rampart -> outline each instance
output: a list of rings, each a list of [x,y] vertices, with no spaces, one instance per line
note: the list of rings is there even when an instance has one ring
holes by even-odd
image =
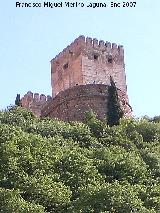
[[[86,111],[93,111],[97,114],[99,119],[104,119],[106,116],[107,111],[108,91],[108,87],[107,85],[99,84],[89,84],[87,85],[81,85],[73,87],[59,93],[56,97],[51,100],[49,104],[48,104],[43,107],[41,116],[43,117],[47,117],[57,118],[61,120],[68,121],[83,121],[85,116]],[[131,116],[132,110],[128,102],[128,98],[125,93],[118,89],[118,93],[123,110],[124,110],[125,116]]]
[[[21,100],[21,106],[25,108],[30,109],[36,116],[40,117],[41,115],[41,111],[44,106],[49,103],[52,98],[50,97],[52,96],[45,96],[44,94],[34,93],[30,92],[32,91],[28,91],[27,94],[24,95]]]

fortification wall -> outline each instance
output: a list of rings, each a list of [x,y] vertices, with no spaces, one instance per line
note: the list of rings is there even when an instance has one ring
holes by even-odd
[[[84,49],[85,45],[85,40],[83,36],[81,36],[76,39],[68,46],[54,58],[51,61],[51,77],[52,93],[52,97],[55,97],[59,92],[69,88],[70,87],[74,86],[77,84],[82,84],[82,76],[81,69],[82,71],[81,64],[81,58],[82,50]]]
[[[108,86],[107,85],[99,84],[90,84],[86,85],[81,85],[73,87],[61,92],[54,98],[50,101],[51,102],[43,107],[41,116],[44,117],[58,118],[58,119],[66,121],[83,121],[85,116],[85,113],[92,110],[97,113],[99,119],[104,119],[106,115],[107,111],[108,90]],[[128,98],[125,93],[124,93],[120,90],[118,90],[118,91],[122,106],[126,116],[130,116],[132,111],[132,110],[128,103]]]
[[[122,45],[116,45],[115,43],[105,42],[101,40],[94,39],[87,37],[86,39],[84,36],[80,36],[76,39],[68,46],[54,58],[51,61],[51,75],[52,93],[52,97],[55,97],[59,92],[74,86],[77,85],[83,85],[93,83],[97,83],[108,84],[110,75],[112,76],[116,83],[117,87],[123,91],[126,91],[125,67],[124,62],[124,50]]]
[[[82,58],[82,64],[83,84],[95,83],[100,84],[105,84],[109,85],[110,80],[109,80],[111,75],[112,76],[116,84],[117,88],[121,89],[122,91],[126,91],[126,79],[125,74],[124,55],[124,51],[123,46],[120,45],[118,46],[114,43],[105,42],[101,40],[99,41],[96,39],[86,38],[86,48]]]
[[[30,109],[36,116],[40,117],[41,115],[41,111],[43,107],[49,103],[52,98],[50,97],[52,96],[45,96],[44,94],[34,93],[30,92],[32,91],[28,91],[27,94],[24,95],[21,100],[21,106],[25,108]]]

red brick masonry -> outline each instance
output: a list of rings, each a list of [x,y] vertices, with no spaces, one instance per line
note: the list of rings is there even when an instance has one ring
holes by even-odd
[[[68,121],[83,121],[86,112],[91,110],[98,114],[97,115],[100,119],[104,119],[106,115],[107,111],[108,88],[108,86],[107,85],[99,84],[89,84],[87,85],[81,85],[73,87],[61,92],[46,105],[45,106],[42,110],[41,116],[44,117],[48,116],[53,118],[57,118],[61,120]],[[131,116],[132,110],[132,109],[128,102],[128,97],[120,90],[118,90],[119,97],[125,114],[125,116]]]

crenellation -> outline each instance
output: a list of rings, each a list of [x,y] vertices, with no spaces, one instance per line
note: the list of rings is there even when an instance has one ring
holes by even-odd
[[[117,44],[116,43],[112,43],[112,49],[117,49]]]
[[[118,51],[120,56],[124,56],[124,50],[123,45],[118,45]]]
[[[92,47],[93,46],[92,39],[93,38],[87,37],[86,40],[86,46],[91,46]]]
[[[46,100],[46,96],[43,94],[41,94],[40,97],[40,101],[41,101],[45,102]]]
[[[51,96],[48,95],[46,99],[46,96],[44,94],[34,93],[33,93],[30,91],[28,91],[27,94],[24,95],[21,99],[21,106],[25,108],[30,109],[36,116],[40,117],[41,115],[41,111],[44,106],[49,103],[50,100],[52,99]]]
[[[107,53],[111,53],[111,43],[107,41],[105,44]]]
[[[102,40],[100,40],[99,43],[100,50],[102,51],[106,50],[105,42]]]
[[[55,61],[62,62],[60,61],[65,60],[65,58],[73,59],[79,56],[80,52],[84,54],[87,54],[88,51],[87,48],[90,48],[90,52],[92,47],[94,51],[94,49],[98,51],[99,51],[100,54],[103,54],[104,52],[111,53],[114,55],[123,55],[123,47],[122,45],[118,45],[118,47],[116,43],[105,42],[102,40],[97,40],[96,38],[92,39],[93,38],[83,36],[81,35],[76,39],[69,45],[65,48],[64,47],[63,51],[56,55],[55,58],[54,57],[51,61],[52,64]]]
[[[52,97],[49,95],[47,95],[47,102],[52,100]]]
[[[78,45],[84,44],[85,42],[85,36],[82,35],[78,37],[78,38],[74,40],[74,44],[75,43]]]
[[[99,40],[99,46],[104,46],[105,44],[106,43],[102,40]]]
[[[28,95],[26,96],[32,99],[33,99],[33,93],[30,91],[28,91],[26,95]]]
[[[113,56],[118,54],[118,50],[117,45],[116,43],[112,43],[112,52]]]
[[[39,93],[34,93],[34,101],[39,101]]]
[[[95,49],[99,48],[98,41],[95,37],[93,40],[93,48],[97,48]]]

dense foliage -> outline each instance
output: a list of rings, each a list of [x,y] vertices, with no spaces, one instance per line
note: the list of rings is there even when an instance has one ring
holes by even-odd
[[[18,106],[20,106],[21,105],[20,94],[17,94],[15,101],[15,105]]]
[[[5,213],[90,213],[156,213],[160,212],[160,122],[148,120],[145,118],[140,120],[130,119],[122,119],[119,126],[108,127],[105,122],[98,121],[95,116],[87,116],[86,124],[77,122],[69,123],[65,123],[57,120],[47,119],[38,119],[30,112],[22,108],[16,107],[14,109],[0,113],[0,212]]]
[[[108,125],[111,126],[115,125],[119,125],[120,121],[120,120],[123,116],[124,114],[119,100],[117,88],[114,81],[113,80],[111,76],[110,77],[110,85],[108,89],[108,96],[107,113],[107,117]]]

